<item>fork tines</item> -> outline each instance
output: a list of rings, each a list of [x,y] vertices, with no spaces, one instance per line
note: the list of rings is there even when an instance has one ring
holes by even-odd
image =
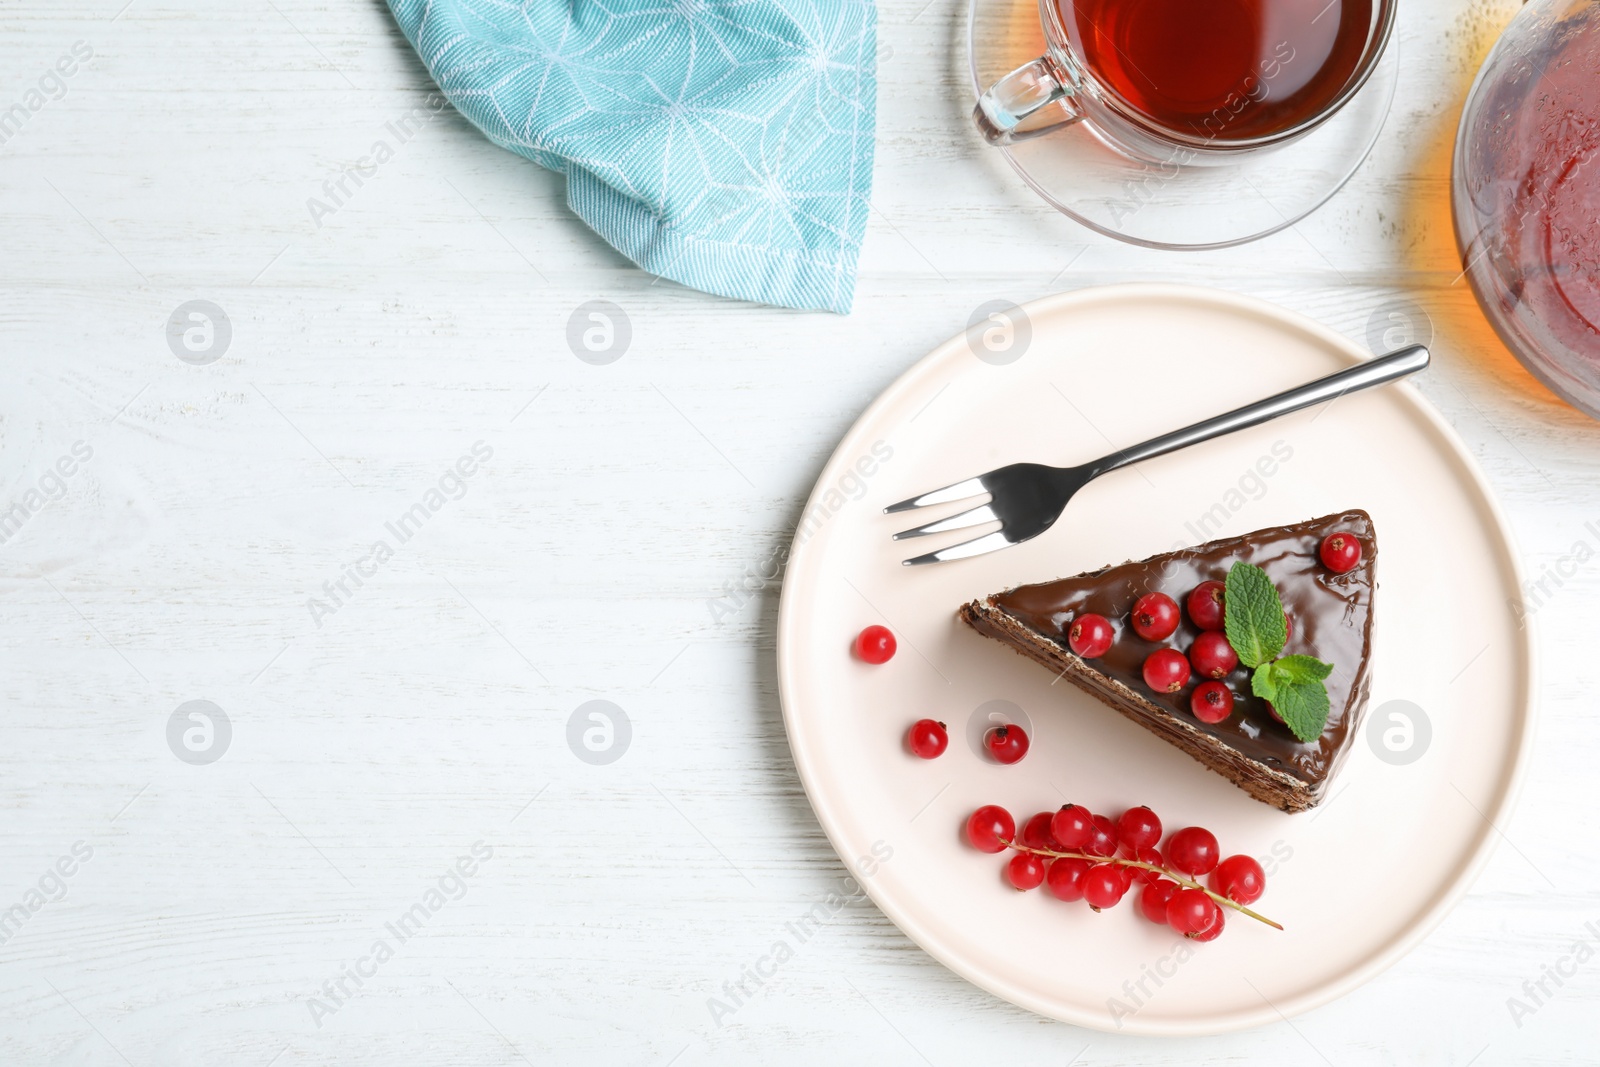
[[[892,539],[896,541],[967,528],[989,522],[1001,521],[994,511],[989,501],[952,516],[894,534]]]
[[[993,510],[993,494],[984,485],[981,477],[975,477],[890,505],[883,510],[886,515],[982,496],[986,498],[975,506],[957,514],[894,534],[892,539],[897,541],[968,528],[1002,520]],[[1001,530],[971,540],[903,561],[904,565],[913,566],[964,558],[1005,547],[1012,542]]]
[[[933,505],[965,499],[987,492],[980,477],[974,477],[891,505],[883,509],[885,514],[891,514]]]
[[[901,561],[904,566],[916,566],[967,558],[1009,547],[1015,543],[1002,529],[937,551]]]

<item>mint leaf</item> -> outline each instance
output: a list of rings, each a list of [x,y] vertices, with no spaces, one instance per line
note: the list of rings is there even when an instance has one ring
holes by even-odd
[[[1325,686],[1321,681],[1279,684],[1273,704],[1293,734],[1302,742],[1310,742],[1320,737],[1325,727],[1330,711],[1330,699]]]
[[[1322,681],[1330,675],[1334,666],[1306,655],[1292,655],[1278,660],[1272,665],[1276,672],[1289,684],[1308,684]]]
[[[1287,630],[1282,600],[1263,569],[1238,561],[1229,569],[1225,584],[1224,617],[1226,637],[1244,667],[1252,668],[1251,689],[1256,696],[1270,703],[1294,735],[1305,743],[1321,736],[1330,713],[1331,701],[1324,682],[1334,666],[1306,655],[1293,655],[1275,660],[1286,644]]]
[[[1284,611],[1278,592],[1264,571],[1245,562],[1235,562],[1226,577],[1224,607],[1226,637],[1244,666],[1254,669],[1273,660],[1283,648],[1287,638]]]
[[[1307,743],[1322,735],[1330,710],[1330,699],[1323,681],[1332,671],[1332,665],[1304,655],[1296,655],[1262,665],[1252,673],[1251,684],[1253,693],[1260,698],[1270,702],[1297,738]]]
[[[1275,705],[1279,686],[1279,681],[1275,663],[1267,663],[1256,669],[1251,676],[1251,684],[1252,692],[1258,697]]]

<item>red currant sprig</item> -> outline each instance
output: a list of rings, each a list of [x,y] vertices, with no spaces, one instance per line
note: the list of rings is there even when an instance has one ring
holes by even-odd
[[[1065,859],[1082,861],[1090,865],[1090,873],[1097,867],[1115,866],[1135,871],[1146,872],[1147,884],[1154,885],[1156,879],[1167,879],[1181,889],[1198,890],[1218,905],[1232,909],[1279,930],[1284,929],[1281,924],[1220,893],[1157,863],[1120,856],[1102,857],[1087,853],[1032,848],[1015,842],[1005,840],[1004,844],[1018,852],[1054,860]],[[1097,908],[1113,905],[1122,898],[1120,893],[1116,898]],[[1125,882],[1123,887],[1124,893],[1130,884]],[[1229,859],[1250,859],[1236,856]],[[1256,880],[1263,880],[1258,873]]]
[[[1192,940],[1211,941],[1222,933],[1225,909],[1231,909],[1281,931],[1282,925],[1249,908],[1265,891],[1265,875],[1257,861],[1241,854],[1222,859],[1215,835],[1201,827],[1183,828],[1168,837],[1164,853],[1153,847],[1161,838],[1161,822],[1154,812],[1144,806],[1127,810],[1116,822],[1071,803],[1054,813],[1042,812],[1031,817],[1020,835],[1009,812],[995,804],[979,808],[968,821],[967,838],[979,850],[994,853],[1012,849],[1006,872],[1009,882],[1020,891],[1044,885],[1055,896],[1065,901],[1084,900],[1096,911],[1116,905],[1135,886],[1139,887],[1138,906],[1147,919],[1168,925]],[[1196,880],[1209,874],[1210,888]]]

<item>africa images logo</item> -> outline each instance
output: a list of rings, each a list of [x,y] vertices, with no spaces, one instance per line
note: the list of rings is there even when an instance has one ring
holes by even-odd
[[[4,146],[19,133],[32,117],[51,103],[63,99],[69,91],[67,79],[74,77],[85,63],[94,56],[93,46],[84,40],[78,40],[71,46],[70,51],[60,56],[53,66],[40,75],[34,86],[27,89],[19,100],[0,111],[0,146]]]
[[[470,855],[459,855],[452,865],[428,887],[412,905],[383,926],[387,936],[379,936],[372,943],[368,951],[323,984],[319,996],[309,996],[305,1002],[315,1027],[321,1030],[325,1019],[337,1013],[364,987],[365,981],[376,976],[380,967],[396,955],[399,948],[417,936],[450,902],[462,900],[470,890],[472,880],[493,856],[493,847],[480,839],[470,846]]]
[[[312,622],[317,629],[321,628],[325,619],[335,614],[350,601],[366,581],[376,576],[384,565],[396,556],[397,550],[417,535],[431,518],[445,508],[448,502],[461,500],[469,492],[469,481],[494,454],[494,448],[480,439],[448,469],[421,496],[419,500],[393,520],[383,523],[389,537],[378,537],[361,556],[343,568],[339,576],[322,584],[322,597],[309,596],[306,605]]]

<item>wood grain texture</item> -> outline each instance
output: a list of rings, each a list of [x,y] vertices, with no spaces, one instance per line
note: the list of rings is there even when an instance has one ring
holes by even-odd
[[[320,228],[305,206],[432,88],[381,4],[287,0],[6,3],[0,6],[0,102],[7,106],[80,39],[95,55],[0,151],[0,498],[18,500],[81,441],[94,453],[0,550],[6,706],[0,725],[0,909],[20,900],[81,840],[93,854],[0,948],[0,1063],[25,1065],[676,1063],[1441,1064],[1592,1063],[1600,958],[1582,966],[1520,1026],[1506,1006],[1600,922],[1600,864],[1582,836],[1599,741],[1589,680],[1600,553],[1600,427],[1554,400],[1497,343],[1459,277],[1446,204],[1449,143],[1470,76],[1514,3],[1408,0],[1400,15],[1403,80],[1383,143],[1338,198],[1294,229],[1240,249],[1193,255],[1146,252],[1097,237],[1041,205],[969,131],[958,3],[885,0],[875,202],[854,315],[799,314],[720,301],[641,274],[574,219],[558,178],[490,145],[451,111],[433,120]],[[784,738],[773,667],[776,583],[720,620],[709,605],[784,542],[833,443],[872,397],[983,303],[1132,278],[1204,282],[1278,301],[1362,340],[1375,308],[1406,299],[1432,319],[1438,363],[1420,387],[1468,443],[1506,507],[1538,594],[1544,716],[1535,767],[1499,852],[1468,898],[1424,946],[1367,988],[1302,1018],[1247,1034],[1178,1043],[1094,1034],[1032,1017],[966,984],[924,955],[868,904],[849,904],[720,1026],[706,1005],[845,876],[801,792]],[[307,1006],[481,840],[493,856],[319,1028]],[[326,616],[307,608],[480,441],[493,453],[424,527]],[[624,761],[590,767],[567,749],[567,717],[591,698],[623,706],[634,732]],[[190,767],[167,749],[167,718],[192,698],[221,705],[235,732],[225,760]],[[165,318],[191,298],[222,306],[234,332],[222,360],[191,367],[167,350]],[[567,350],[567,318],[591,298],[623,306],[634,335],[621,361],[591,367]]]

